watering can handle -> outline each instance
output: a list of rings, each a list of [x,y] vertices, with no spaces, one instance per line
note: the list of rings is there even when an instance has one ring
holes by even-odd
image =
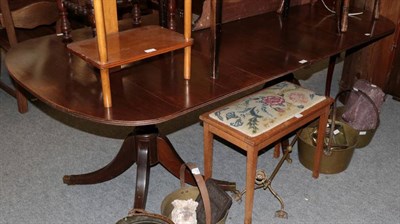
[[[209,196],[204,179],[199,170],[196,164],[192,163],[185,163],[181,165],[180,170],[180,175],[181,187],[182,189],[185,185],[185,172],[186,168],[189,168],[195,180],[200,192],[200,194],[204,203],[205,212],[206,220],[206,224],[211,224],[211,205]]]

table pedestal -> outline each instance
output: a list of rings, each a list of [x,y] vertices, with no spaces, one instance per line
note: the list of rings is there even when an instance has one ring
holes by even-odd
[[[113,160],[104,167],[91,173],[75,175],[66,175],[62,178],[64,183],[70,185],[96,184],[110,180],[118,176],[127,170],[136,162],[137,166],[137,174],[134,204],[134,208],[140,208],[145,209],[149,184],[150,168],[160,162],[172,175],[179,179],[179,171],[181,166],[184,162],[178,154],[166,136],[160,135],[155,125],[149,125],[151,126],[136,127],[125,139],[119,151]],[[226,182],[222,181],[218,181],[221,187],[226,190],[235,190],[235,183]],[[187,183],[194,185],[195,183],[194,179],[187,169],[185,179]]]

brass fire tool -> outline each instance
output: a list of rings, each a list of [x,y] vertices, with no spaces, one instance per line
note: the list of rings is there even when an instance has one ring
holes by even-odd
[[[268,179],[266,172],[263,170],[257,170],[256,172],[255,183],[255,190],[263,188],[264,190],[268,189],[279,202],[281,207],[280,210],[276,211],[275,216],[275,217],[288,219],[288,214],[284,209],[284,204],[283,200],[276,191],[272,188],[271,184],[273,180],[283,164],[285,160],[289,163],[291,163],[292,159],[290,158],[290,154],[293,146],[297,140],[299,135],[301,131],[297,132],[294,138],[290,144],[288,145],[284,151],[284,154],[276,166],[271,175]],[[246,190],[240,191],[236,191],[233,196],[234,200],[235,200],[241,203],[243,195],[246,193]]]

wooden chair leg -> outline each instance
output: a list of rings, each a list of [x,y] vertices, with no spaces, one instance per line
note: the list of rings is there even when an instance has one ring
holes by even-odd
[[[101,79],[103,98],[103,103],[106,108],[112,107],[112,103],[110,85],[109,74],[109,70],[107,69],[102,69],[101,72]]]
[[[15,84],[16,90],[15,90],[17,102],[19,114],[20,113],[22,114],[25,113],[28,111],[28,104],[27,99],[23,93],[21,91],[19,86]]]
[[[106,38],[107,34],[114,33],[118,32],[117,10],[115,5],[115,1],[108,1],[94,0],[93,3],[96,26],[97,38],[98,49],[100,62],[103,63],[107,62],[108,58],[107,47],[107,42]],[[111,95],[109,75],[109,68],[105,68],[100,70],[101,76],[101,80],[103,96],[103,101],[104,107],[108,108],[112,107]],[[103,9],[108,9],[106,14]]]
[[[191,75],[191,46],[184,48],[184,78],[185,80],[189,80]]]
[[[10,95],[16,98],[17,102],[18,111],[22,114],[27,112],[28,110],[28,104],[27,99],[21,91],[20,86],[19,88],[18,84],[13,81],[12,81],[15,87],[15,89],[14,89],[6,84],[4,83],[0,80],[0,89],[2,89]],[[3,50],[1,48],[0,53],[0,61],[2,58]],[[0,77],[1,79],[1,75],[0,73]]]
[[[185,0],[184,5],[184,13],[185,11],[184,18],[184,37],[186,41],[190,41],[191,37],[191,32],[192,26],[191,28],[192,8],[192,1],[190,0]],[[184,79],[188,80],[189,78],[190,80],[191,70],[191,46],[187,46],[189,47],[184,48]]]

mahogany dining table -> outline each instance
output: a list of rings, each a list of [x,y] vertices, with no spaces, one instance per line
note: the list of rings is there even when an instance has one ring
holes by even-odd
[[[183,80],[183,52],[179,51],[144,60],[114,71],[110,76],[113,104],[111,108],[103,108],[101,85],[98,71],[80,58],[69,53],[61,37],[50,35],[22,42],[7,52],[5,63],[11,76],[19,86],[51,107],[71,115],[94,122],[122,126],[130,126],[134,129],[126,138],[114,159],[104,167],[96,171],[85,174],[64,176],[63,181],[67,184],[91,184],[100,183],[115,178],[136,163],[137,167],[137,177],[134,204],[134,208],[145,208],[149,182],[150,167],[160,162],[170,172],[178,178],[180,165],[184,162],[164,134],[159,132],[157,126],[171,120],[180,120],[189,114],[213,107],[219,103],[241,95],[279,79],[293,72],[325,59],[331,58],[330,73],[332,73],[336,55],[348,50],[365,46],[393,33],[395,27],[393,22],[383,17],[375,21],[371,13],[349,18],[347,33],[337,33],[337,23],[334,15],[327,11],[320,4],[291,7],[288,17],[284,17],[274,12],[264,14],[223,24],[221,29],[219,51],[218,78],[211,78],[210,33],[208,29],[193,32],[194,44],[192,52],[191,80]],[[92,30],[84,28],[73,32],[71,37],[76,41],[92,37]],[[329,89],[332,74],[328,74],[326,83]],[[189,173],[186,179],[192,182]]]

